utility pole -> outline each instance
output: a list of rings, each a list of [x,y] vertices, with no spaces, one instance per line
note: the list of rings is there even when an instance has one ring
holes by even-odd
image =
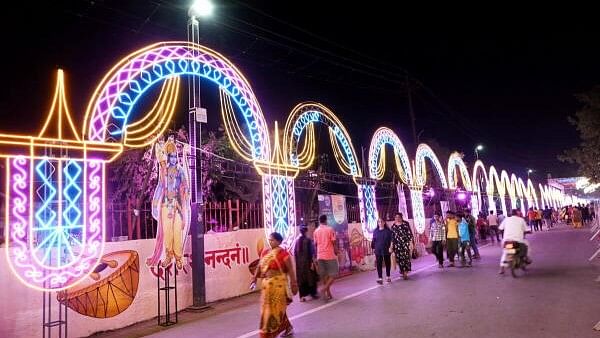
[[[413,107],[412,96],[412,90],[410,82],[408,75],[406,75],[406,86],[408,101],[410,117],[411,117],[412,132],[413,136],[413,140],[415,147],[415,149],[418,145],[417,135],[416,130],[416,120]]]

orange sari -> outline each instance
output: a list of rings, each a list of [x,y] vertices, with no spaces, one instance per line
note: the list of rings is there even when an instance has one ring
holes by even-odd
[[[289,258],[289,254],[284,250],[279,248],[274,250],[265,250],[261,255],[259,267],[262,276],[266,276],[268,270],[272,270],[271,273],[272,277],[262,279],[261,310],[260,333],[260,338],[274,338],[291,327],[289,320],[286,313],[287,305],[287,290],[286,292],[287,277],[285,271],[285,261]]]

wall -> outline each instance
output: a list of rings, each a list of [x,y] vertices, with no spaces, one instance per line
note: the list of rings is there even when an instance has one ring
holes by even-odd
[[[248,266],[258,258],[257,249],[258,243],[264,241],[264,229],[250,229],[224,233],[210,234],[205,235],[205,257],[207,301],[209,302],[241,295],[249,292],[251,276]],[[157,276],[144,265],[145,260],[151,253],[154,247],[154,239],[106,243],[104,253],[108,253],[123,250],[135,250],[139,256],[139,282],[136,296],[129,308],[115,317],[103,319],[84,316],[69,309],[69,336],[74,337],[86,336],[95,332],[116,329],[155,317],[157,313]],[[0,284],[2,288],[0,295],[0,337],[41,337],[42,309],[42,292],[28,288],[21,284],[7,266],[8,262],[4,261],[3,268],[0,271]],[[184,309],[192,304],[191,273],[180,272],[178,276],[178,301],[179,309]],[[52,294],[52,310],[57,310],[56,294]]]

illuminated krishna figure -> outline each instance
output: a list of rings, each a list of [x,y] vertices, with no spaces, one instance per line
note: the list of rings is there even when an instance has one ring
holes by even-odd
[[[177,147],[172,137],[165,142],[156,142],[155,151],[158,163],[158,180],[152,203],[152,214],[158,223],[156,244],[153,255],[147,259],[146,264],[150,266],[156,265],[162,260],[162,266],[167,267],[174,258],[178,269],[183,268],[183,250],[189,229],[191,218],[189,169],[186,158],[185,148],[180,161],[178,156]]]

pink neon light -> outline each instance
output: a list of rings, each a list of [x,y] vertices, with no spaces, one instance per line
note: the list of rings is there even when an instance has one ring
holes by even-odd
[[[10,189],[7,198],[7,206],[10,213],[7,222],[10,239],[7,243],[6,251],[9,265],[17,277],[25,284],[30,287],[42,290],[57,291],[68,288],[82,281],[93,269],[97,265],[102,254],[104,239],[104,203],[103,187],[104,165],[102,161],[88,161],[79,163],[87,166],[87,173],[82,175],[81,190],[87,190],[81,200],[87,211],[87,217],[81,217],[80,222],[84,224],[79,245],[70,245],[68,250],[73,250],[71,263],[63,265],[52,259],[40,259],[40,254],[43,258],[49,250],[51,255],[57,253],[51,250],[57,250],[54,245],[43,246],[36,242],[36,237],[31,227],[36,226],[39,232],[39,224],[32,222],[37,205],[33,205],[36,185],[32,172],[37,160],[19,156],[10,159],[7,171],[10,175]],[[57,217],[57,223],[46,224],[42,231],[52,231],[58,226],[66,226],[60,223]],[[59,181],[56,187],[58,195],[63,193],[64,183]],[[53,160],[58,168],[69,160]],[[58,214],[62,211],[59,203],[55,203],[53,207]],[[63,247],[58,246],[59,250]]]

